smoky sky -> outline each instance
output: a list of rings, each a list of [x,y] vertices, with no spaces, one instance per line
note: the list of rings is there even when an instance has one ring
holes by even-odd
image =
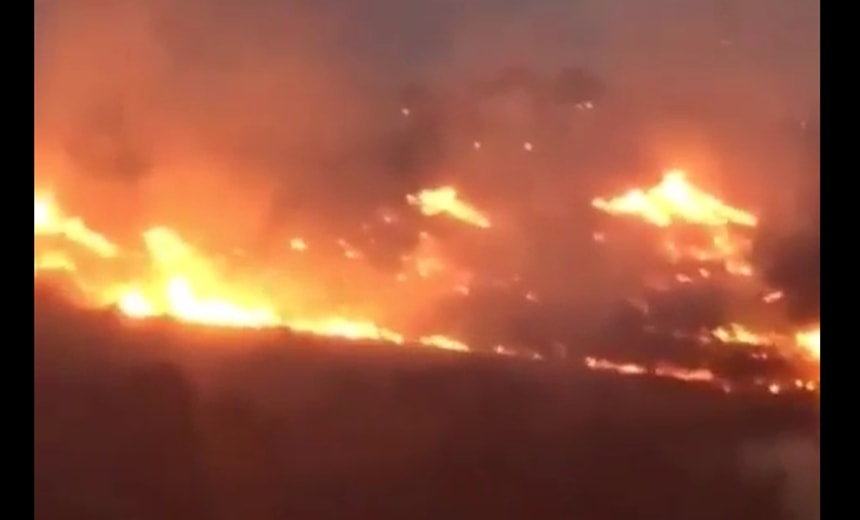
[[[619,54],[669,52],[682,38],[686,47],[705,42],[716,33],[730,31],[745,58],[803,84],[806,93],[817,94],[820,32],[820,2],[816,0],[653,0],[645,3],[634,0],[437,0],[432,2],[391,0],[292,2],[280,0],[210,0],[225,13],[240,13],[244,16],[263,18],[280,4],[286,6],[279,15],[289,17],[291,4],[314,5],[316,9],[340,16],[350,21],[342,39],[356,59],[371,59],[383,63],[392,74],[414,75],[447,64],[470,60],[468,55],[483,52],[505,40],[505,46],[519,46],[522,50],[510,59],[528,59],[546,65],[569,61],[578,61],[597,66]],[[50,17],[53,6],[63,0],[36,0],[36,48],[40,39],[40,18]]]
[[[587,65],[610,73],[620,65],[616,62],[635,59],[642,67],[660,62],[691,62],[704,67],[710,66],[707,50],[714,40],[729,37],[733,40],[738,60],[789,83],[798,96],[816,96],[818,87],[820,4],[817,0],[657,0],[645,3],[632,0],[541,0],[529,2],[521,0],[442,0],[430,2],[379,0],[350,4],[341,0],[325,0],[334,10],[350,8],[357,25],[356,36],[364,50],[385,60],[390,69],[405,75],[462,72],[483,59],[490,66],[508,61],[526,62],[536,67],[551,68],[571,63]]]
[[[71,149],[79,171],[148,169],[152,182],[133,191],[141,206],[159,206],[141,213],[180,217],[200,190],[221,194],[211,198],[249,218],[239,235],[248,235],[272,205],[293,206],[277,193],[302,193],[303,204],[313,205],[309,187],[354,200],[360,191],[375,192],[390,179],[379,153],[389,123],[380,123],[404,82],[415,80],[457,89],[464,81],[491,74],[503,66],[524,65],[550,76],[564,66],[586,66],[607,80],[613,88],[641,101],[643,92],[662,92],[664,99],[686,96],[717,99],[779,117],[806,116],[818,99],[819,2],[811,0],[575,0],[463,0],[409,1],[387,0],[189,0],[183,3],[166,0],[37,0],[35,4],[35,106],[37,150]],[[104,200],[123,200],[103,220],[116,221],[116,213],[135,206],[128,197],[98,188],[89,196],[105,207]],[[111,145],[125,155],[107,165],[92,158]],[[210,228],[207,217],[195,227]],[[122,120],[111,128],[110,119]]]

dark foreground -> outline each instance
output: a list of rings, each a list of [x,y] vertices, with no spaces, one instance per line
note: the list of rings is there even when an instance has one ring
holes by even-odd
[[[36,520],[357,519],[633,519],[762,520],[784,518],[817,518],[817,414],[814,403],[787,398],[732,396],[669,382],[639,380],[544,364],[385,347],[325,344],[275,335],[190,330],[161,322],[130,327],[111,316],[76,313],[38,300],[35,321],[35,516]]]

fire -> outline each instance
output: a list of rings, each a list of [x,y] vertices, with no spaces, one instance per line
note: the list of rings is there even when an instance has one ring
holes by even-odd
[[[815,324],[817,325],[795,332],[794,338],[796,345],[810,356],[817,361],[820,361],[820,324]]]
[[[337,317],[314,320],[300,320],[290,321],[287,325],[294,330],[317,335],[335,337],[353,340],[374,340],[400,344],[404,342],[404,335],[387,329],[369,321],[359,320],[353,320]]]
[[[148,230],[142,236],[155,272],[155,283],[134,285],[122,290],[116,300],[119,310],[132,317],[147,317],[155,315],[169,315],[186,321],[212,325],[261,327],[278,325],[281,321],[276,312],[264,304],[237,304],[233,300],[237,298],[237,290],[223,283],[207,260],[197,253],[174,232],[166,228],[161,227]]]
[[[610,215],[637,219],[661,230],[660,239],[663,250],[672,262],[692,261],[705,263],[712,262],[721,263],[726,273],[743,278],[758,295],[759,301],[766,305],[774,304],[784,297],[782,292],[766,286],[757,278],[748,260],[752,241],[743,235],[743,230],[756,227],[758,223],[756,216],[747,211],[734,207],[693,185],[682,170],[669,170],[657,185],[646,189],[635,189],[612,198],[597,198],[592,201],[593,207]],[[700,338],[704,343],[747,345],[756,347],[754,356],[766,358],[772,354],[790,358],[802,357],[817,364],[820,358],[818,325],[795,331],[783,323],[773,329],[764,331],[739,323],[730,323],[712,330]],[[609,370],[625,374],[651,374],[656,370],[641,366],[594,359],[586,364],[596,370]],[[695,282],[696,278],[687,273],[676,273],[673,278],[680,283],[687,284]],[[701,279],[710,279],[710,271],[700,268]],[[678,373],[664,367],[665,376],[673,377]],[[607,236],[601,232],[598,242],[606,242]],[[804,389],[810,385],[804,382]]]
[[[678,223],[684,223],[712,227],[723,227],[729,225],[748,227],[755,227],[759,221],[754,215],[726,204],[720,200],[688,182],[686,173],[680,170],[671,170],[665,173],[660,183],[646,190],[635,189],[612,199],[595,198],[591,204],[596,208],[614,215],[636,216],[654,225],[665,228]]]
[[[244,308],[224,299],[213,297],[202,297],[198,295],[189,280],[180,276],[174,276],[165,283],[161,297],[161,305],[156,306],[137,289],[132,289],[120,296],[117,304],[120,310],[132,317],[143,318],[158,315],[170,315],[186,321],[204,324],[237,327],[260,327],[277,325],[280,320],[271,310],[264,308]]]
[[[74,243],[103,258],[114,258],[118,253],[118,247],[100,234],[88,228],[81,219],[65,216],[50,195],[41,195],[37,193],[34,197],[34,237],[56,237]],[[59,253],[44,253],[48,256],[40,257],[37,251],[36,258],[36,266],[41,262],[48,264],[70,264],[70,259],[59,260]]]
[[[459,194],[455,188],[448,186],[423,190],[414,195],[407,195],[408,204],[418,207],[422,214],[428,216],[445,215],[470,225],[482,228],[488,228],[492,226],[488,217],[475,207],[461,199]]]
[[[427,336],[420,338],[419,342],[424,345],[430,346],[446,350],[461,352],[469,352],[470,348],[465,343],[449,337],[440,335],[433,335],[431,336]]]
[[[142,239],[148,268],[135,271],[131,280],[117,280],[101,285],[92,297],[95,302],[113,305],[129,319],[142,319],[160,316],[169,316],[182,321],[214,326],[259,328],[270,327],[284,327],[302,333],[356,340],[370,340],[398,344],[410,343],[446,350],[469,352],[469,346],[458,340],[439,334],[412,339],[367,319],[330,316],[315,318],[282,315],[265,295],[226,281],[212,261],[189,244],[175,231],[166,227],[155,227],[143,232]],[[82,246],[95,256],[113,259],[122,256],[125,261],[135,255],[123,250],[87,226],[81,219],[66,216],[51,196],[34,197],[34,237],[53,237]],[[35,274],[47,270],[76,271],[76,266],[63,251],[38,251],[34,258]],[[343,240],[338,240],[346,257],[352,259],[360,258],[359,252]],[[292,238],[288,245],[294,252],[308,249],[304,239]]]
[[[718,376],[708,368],[688,368],[666,363],[659,363],[653,366],[627,362],[618,362],[602,358],[592,357],[585,357],[584,364],[587,368],[593,371],[613,373],[621,376],[652,377],[675,380],[680,382],[712,386],[726,393],[732,393],[737,386],[730,381]],[[798,379],[793,379],[786,381],[777,381],[759,378],[752,381],[752,387],[756,387],[773,395],[779,395],[790,389],[799,392],[816,392],[820,389],[817,381]]]
[[[818,324],[789,332],[763,332],[755,331],[748,327],[737,323],[732,323],[726,326],[719,327],[710,332],[711,337],[722,343],[730,343],[792,350],[816,361],[820,361],[820,325]]]
[[[83,285],[84,277],[70,245],[98,259],[127,268],[120,274],[109,271],[110,280],[88,285],[87,295],[97,304],[115,306],[124,316],[134,320],[162,316],[210,326],[259,328],[281,327],[307,334],[401,345],[412,345],[459,352],[473,352],[468,343],[440,333],[410,336],[356,315],[301,313],[279,307],[271,295],[227,275],[214,260],[185,241],[176,230],[163,226],[150,228],[141,234],[139,247],[121,247],[86,225],[82,219],[65,214],[52,196],[36,193],[34,200],[35,275],[46,270],[61,270]],[[637,217],[658,228],[670,230],[677,224],[694,225],[709,232],[706,244],[688,244],[670,235],[665,247],[672,259],[692,258],[704,261],[721,260],[729,273],[752,274],[744,259],[746,244],[732,233],[734,227],[753,227],[758,223],[752,214],[731,207],[688,183],[682,171],[668,172],[659,185],[647,190],[635,190],[614,199],[595,199],[594,206],[610,214]],[[765,347],[788,348],[817,363],[820,359],[820,325],[785,333],[759,332],[735,322],[710,331],[705,338],[710,342],[745,344]],[[402,258],[402,268],[396,279],[402,282],[410,279],[444,281],[467,295],[472,274],[448,267],[439,245],[426,233],[421,233],[417,248]],[[588,369],[625,375],[652,376],[728,388],[732,385],[706,367],[686,368],[668,363],[643,365],[586,356],[584,363]],[[483,213],[460,199],[456,189],[447,186],[406,197],[423,215],[446,215],[481,228],[490,228],[490,221]],[[771,393],[781,393],[787,388],[818,391],[818,377],[815,381],[797,380],[792,383],[765,381],[758,385]],[[336,240],[345,258],[355,261],[364,260],[364,254],[344,239]],[[523,350],[497,346],[490,350],[499,355],[543,359],[536,352],[526,356]],[[295,252],[308,251],[306,239],[293,236],[284,246]],[[783,296],[779,291],[766,291],[763,302],[774,302]],[[680,283],[693,283],[693,276],[680,274],[675,277]],[[705,280],[711,273],[700,266],[697,274]],[[537,301],[533,294],[526,292],[526,299]]]
[[[664,363],[651,367],[634,363],[620,363],[605,359],[593,357],[586,357],[584,363],[587,368],[597,371],[604,371],[631,376],[641,376],[648,375],[688,382],[713,383],[719,379],[709,370],[703,368],[689,369]]]
[[[765,334],[754,332],[742,324],[732,323],[726,326],[716,328],[711,333],[714,338],[723,343],[733,343],[762,346],[773,343],[774,339],[772,334]]]
[[[797,366],[804,374],[805,379],[794,383],[797,388],[812,391],[817,391],[820,378],[820,324],[787,331],[777,332],[771,331],[765,332],[755,331],[751,328],[737,323],[733,323],[726,326],[717,328],[710,332],[709,337],[723,344],[729,344],[748,345],[762,349],[757,357],[764,359],[770,358],[769,351],[785,359],[796,359],[801,361]],[[777,385],[777,390],[770,393],[781,393],[781,385]]]
[[[718,198],[698,188],[688,181],[686,173],[680,170],[669,170],[658,184],[648,189],[634,189],[613,198],[595,198],[592,202],[593,207],[610,215],[636,218],[666,231],[663,247],[672,261],[679,261],[689,259],[701,262],[721,262],[728,274],[747,277],[752,275],[752,268],[746,259],[750,248],[750,241],[734,232],[738,228],[755,228],[758,223],[757,217],[751,213],[729,205]],[[689,231],[693,227],[700,236],[693,237]]]

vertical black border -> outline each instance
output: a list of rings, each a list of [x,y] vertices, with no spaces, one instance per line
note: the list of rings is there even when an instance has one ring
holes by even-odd
[[[840,178],[837,168],[839,168],[839,162],[843,164],[851,164],[855,154],[850,146],[847,147],[837,146],[835,139],[830,141],[830,144],[826,144],[824,137],[830,135],[835,137],[840,130],[836,126],[837,119],[847,118],[843,125],[850,125],[854,118],[846,114],[849,107],[856,107],[855,95],[844,77],[841,81],[836,78],[835,68],[831,69],[826,68],[824,62],[826,59],[826,51],[827,45],[824,40],[825,31],[821,30],[828,19],[819,4],[819,14],[820,26],[819,30],[820,38],[820,85],[819,92],[821,98],[826,84],[830,90],[832,99],[829,102],[822,104],[822,99],[819,98],[817,127],[815,129],[818,133],[818,146],[817,151],[818,155],[817,159],[819,163],[818,191],[817,195],[819,204],[818,209],[819,223],[818,227],[819,233],[819,239],[823,233],[823,224],[829,221],[835,224],[837,221],[835,216],[831,217],[824,217],[824,209],[829,206],[822,204],[824,197],[830,194],[835,197],[839,188],[836,180]],[[857,377],[850,374],[854,369],[854,364],[847,360],[841,361],[830,364],[825,363],[821,368],[822,371],[830,370],[833,376],[826,376],[827,382],[825,385],[829,388],[832,383],[833,395],[839,395],[839,386],[843,386],[842,394],[849,392],[852,385],[852,377]],[[830,276],[834,283],[847,284],[857,276],[851,271],[855,271],[851,261],[847,261],[848,269],[847,271],[838,275],[832,272]],[[832,180],[828,181],[831,188],[827,188],[821,184],[821,172],[826,169],[829,173],[825,174]],[[835,42],[836,38],[835,34],[840,34],[844,37],[853,38],[853,34],[849,32],[836,33],[832,31],[828,33]],[[823,274],[823,267],[819,273],[815,273],[820,279],[820,284],[822,291],[826,285],[826,280]],[[821,430],[827,431],[823,424],[820,424],[819,431],[819,450],[821,454],[821,459],[825,457],[826,451],[821,453]],[[821,121],[822,112],[827,112],[824,118],[831,129],[829,135]],[[837,20],[835,8],[831,8],[831,19],[836,30],[835,20]],[[819,421],[823,423],[823,414],[821,414],[823,402],[819,398]],[[845,370],[846,374],[840,377],[835,374],[837,368],[841,368]],[[826,467],[836,468],[838,464],[834,455],[833,461],[829,467],[825,462]],[[839,201],[834,201],[834,203],[830,204],[831,211],[834,215],[837,207],[835,204]],[[834,511],[836,510],[836,494],[831,494]],[[834,320],[833,322],[827,322],[833,326],[832,330],[835,331],[839,323]],[[845,338],[849,338],[857,332],[847,330]],[[847,289],[849,293],[848,299],[855,292],[849,287],[843,287],[843,290]],[[838,349],[834,351],[847,353],[852,351],[846,348]],[[847,200],[847,208],[852,208],[857,205]],[[849,67],[842,67],[843,75],[851,70]],[[839,451],[835,447],[830,450],[833,453],[838,455]],[[846,186],[846,193],[850,194],[853,188]],[[833,79],[826,81],[828,70]],[[849,218],[851,209],[847,209],[845,218]],[[843,154],[847,155],[841,161],[837,156]],[[850,32],[850,18],[848,18],[847,28]],[[836,50],[835,44],[830,44],[830,49]],[[818,477],[823,480],[824,478],[823,470]],[[840,99],[832,98],[838,93],[840,93]],[[832,255],[833,260],[838,257],[835,251]],[[840,176],[844,178],[850,179],[850,176]],[[842,449],[847,450],[851,448],[847,446]],[[832,268],[837,264],[833,261]],[[821,249],[821,243],[819,240],[819,249]],[[851,499],[846,500],[849,505]],[[833,338],[837,337],[834,331]],[[819,261],[819,266],[822,266],[821,261]],[[831,166],[827,167],[828,161]],[[833,244],[837,243],[834,238]],[[851,438],[850,434],[845,437]],[[833,437],[835,440],[836,436],[834,433]],[[829,389],[825,392],[832,392]],[[833,431],[837,431],[834,426]],[[844,128],[840,129],[844,132]],[[851,325],[846,325],[847,328]],[[836,88],[840,86],[843,88]],[[851,255],[854,253],[847,253]]]
[[[29,24],[23,14],[17,22],[10,8],[8,25],[19,24],[23,26],[14,31],[4,32],[7,42],[4,46],[8,50],[5,61],[6,121],[7,130],[5,140],[7,158],[10,162],[7,168],[6,204],[0,206],[5,221],[12,223],[7,229],[24,232],[24,227],[16,201],[31,189],[11,180],[28,177],[27,170],[35,177],[33,161],[34,112],[26,100],[34,101],[34,54],[26,53],[26,28],[30,27],[33,32],[31,41],[35,42],[35,18],[40,0],[34,0],[33,25]],[[15,337],[27,337],[28,318],[10,316],[6,323],[7,357],[23,358],[7,360],[10,370],[23,374],[22,388],[11,388],[18,377],[5,379],[7,388],[4,395],[20,397],[26,402],[20,407],[7,406],[6,414],[18,408],[21,417],[9,418],[7,434],[22,438],[6,442],[8,446],[34,446],[34,396],[25,390],[34,387],[33,372],[27,368],[33,359],[34,352],[8,341]],[[9,460],[13,467],[6,469],[13,478],[7,480],[7,486],[20,489],[7,489],[10,502],[22,502],[8,507],[23,511],[34,511],[34,471],[33,458],[26,455],[26,449],[12,450]],[[11,313],[12,309],[33,310],[33,292],[26,292],[24,273],[30,269],[24,254],[8,254],[9,250],[17,249],[17,234],[7,246],[7,264],[10,260],[19,267],[8,267],[5,279],[7,296],[13,303],[7,305],[7,312]],[[29,240],[19,239],[32,245],[33,235]],[[11,330],[19,327],[25,330],[18,332]],[[23,516],[29,518],[29,514],[22,512]],[[22,302],[18,306],[14,301]]]

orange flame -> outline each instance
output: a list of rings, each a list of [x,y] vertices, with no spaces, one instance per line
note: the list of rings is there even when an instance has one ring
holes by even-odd
[[[663,245],[666,252],[673,261],[688,259],[704,262],[718,261],[722,263],[726,272],[733,275],[747,277],[752,275],[752,267],[746,259],[751,245],[749,240],[736,234],[733,228],[751,228],[757,226],[758,220],[753,214],[731,206],[712,195],[696,187],[688,181],[686,173],[680,170],[669,170],[657,185],[645,190],[636,188],[612,199],[596,198],[591,202],[593,207],[611,215],[637,218],[656,227],[669,230],[677,225],[695,226],[706,233],[707,241],[692,243],[672,234],[668,234]]]
[[[591,202],[594,207],[610,214],[636,216],[659,227],[668,227],[675,223],[685,223],[713,227],[732,225],[755,227],[759,221],[755,216],[745,211],[729,206],[717,198],[694,186],[688,182],[686,173],[680,170],[671,170],[665,173],[660,183],[646,190],[634,189],[620,196],[610,199],[596,198]]]
[[[408,204],[418,207],[422,214],[428,216],[445,215],[470,225],[482,228],[491,228],[491,222],[486,215],[470,204],[461,199],[456,189],[448,186],[423,190],[414,195],[407,195]]]

